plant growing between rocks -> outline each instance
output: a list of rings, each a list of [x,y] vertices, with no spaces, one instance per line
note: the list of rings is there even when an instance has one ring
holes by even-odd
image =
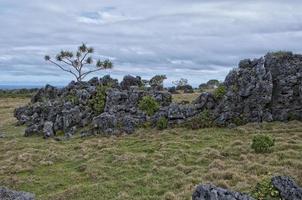
[[[223,97],[226,93],[226,91],[227,91],[225,86],[224,85],[220,85],[219,87],[214,90],[213,94],[215,98],[215,99],[219,100],[223,98]]]
[[[108,88],[110,88],[109,86],[99,85],[98,87],[97,85],[97,90],[96,94],[89,102],[90,107],[98,114],[101,114],[104,110],[106,102],[106,92]]]
[[[251,148],[255,150],[256,153],[265,153],[269,152],[271,147],[274,146],[274,142],[275,143],[273,138],[267,135],[256,135],[255,137],[254,135],[253,141],[251,147]]]
[[[202,128],[206,128],[213,127],[214,125],[213,119],[209,110],[205,110],[198,115],[194,117],[185,124],[186,127],[189,128],[193,129],[193,130]]]
[[[158,121],[157,122],[156,126],[158,130],[163,130],[167,128],[168,126],[168,119],[165,117],[160,117]]]
[[[256,187],[254,189],[251,194],[255,199],[260,200],[268,200],[266,199],[273,200],[280,200],[281,198],[279,191],[274,187],[270,178],[266,178],[261,181],[257,183]]]
[[[149,96],[144,96],[140,102],[139,103],[139,109],[145,112],[147,115],[152,116],[155,112],[159,110],[160,106],[159,104],[153,97]]]

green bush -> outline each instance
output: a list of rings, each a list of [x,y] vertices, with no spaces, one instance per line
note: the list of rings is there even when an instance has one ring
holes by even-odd
[[[264,153],[269,152],[271,147],[274,146],[274,139],[267,135],[256,135],[255,137],[254,135],[253,141],[251,147],[251,148],[255,150],[256,153]]]
[[[219,87],[215,89],[213,93],[215,99],[219,100],[223,98],[223,97],[226,93],[226,87],[223,85],[219,85],[221,86],[217,86]]]
[[[139,101],[139,105],[138,105],[140,110],[141,110],[148,114],[146,115],[152,116],[155,112],[159,110],[160,107],[159,104],[153,97],[149,96],[144,96],[140,102]]]
[[[159,120],[158,120],[156,125],[157,129],[162,130],[167,128],[168,126],[168,119],[165,117],[160,117]]]
[[[270,178],[267,178],[258,183],[257,184],[254,190],[253,190],[251,195],[256,199],[261,200],[268,200],[266,199],[273,200],[280,200],[281,198],[281,197],[278,190],[273,186]]]
[[[104,111],[106,100],[106,92],[109,87],[107,86],[106,86],[101,85],[97,86],[97,91],[95,96],[90,99],[89,104],[93,111],[100,114],[101,113]]]
[[[185,124],[186,127],[194,130],[195,129],[206,128],[213,127],[214,125],[213,119],[210,112],[207,110],[205,110],[198,115],[194,117],[186,123]]]

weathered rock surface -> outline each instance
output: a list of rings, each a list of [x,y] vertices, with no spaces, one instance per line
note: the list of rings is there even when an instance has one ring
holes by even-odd
[[[282,176],[277,176],[272,178],[272,183],[275,188],[280,192],[281,197],[285,200],[301,200],[302,198],[302,188],[297,185],[290,177]]]
[[[22,192],[11,190],[8,189],[4,187],[0,187],[0,199],[3,200],[34,200],[35,198],[36,197],[32,194],[27,192]]]
[[[135,86],[131,86],[133,82],[127,82],[129,77],[124,79],[123,87],[127,86],[128,90],[121,90],[116,80],[106,76],[100,79],[94,78],[87,82],[76,83],[72,81],[67,87],[60,89],[48,85],[40,90],[32,99],[32,102],[28,105],[15,110],[15,116],[18,120],[18,124],[26,124],[25,136],[30,136],[36,134],[42,134],[45,138],[54,137],[58,133],[64,132],[66,137],[69,137],[76,133],[78,128],[86,127],[91,125],[92,128],[87,135],[103,133],[109,135],[124,132],[129,134],[133,132],[137,126],[143,123],[147,120],[146,114],[138,109],[138,103],[146,95],[151,96],[162,106],[169,106],[173,98],[169,92],[152,90],[148,91],[142,90]],[[92,109],[90,105],[91,99],[95,97],[98,87],[106,84],[109,88],[106,93],[106,100],[104,110],[101,114]],[[136,81],[141,79],[134,77]]]
[[[255,199],[245,194],[237,192],[234,192],[226,189],[220,188],[210,184],[205,184],[203,185],[199,185],[194,192],[192,196],[192,200],[255,200]]]
[[[274,121],[272,120],[284,121],[296,119],[297,121],[302,119],[302,93],[302,55],[297,55],[286,52],[282,52],[280,53],[269,53],[264,57],[259,59],[249,60],[249,59],[240,61],[239,68],[232,70],[227,76],[223,84],[226,88],[226,92],[216,109],[217,123],[223,125],[231,123],[240,119],[241,123],[251,122]]]

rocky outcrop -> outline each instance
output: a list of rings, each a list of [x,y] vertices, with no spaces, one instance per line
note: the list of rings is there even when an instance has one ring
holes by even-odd
[[[121,90],[122,86],[118,86],[116,81],[107,76],[100,79],[94,78],[86,82],[77,83],[73,81],[64,88],[60,89],[48,85],[37,92],[29,105],[19,108],[15,110],[15,116],[18,120],[18,124],[27,126],[25,132],[25,136],[30,136],[36,134],[43,134],[44,138],[54,137],[59,133],[64,132],[65,136],[69,137],[76,133],[78,128],[90,127],[89,134],[105,134],[110,135],[124,132],[128,134],[134,132],[135,128],[147,120],[146,114],[138,109],[139,101],[145,96],[151,96],[162,106],[166,106],[170,105],[172,98],[171,93],[163,91],[145,90],[140,89],[136,86],[132,86],[128,85],[129,89],[125,90]],[[100,87],[110,89],[104,89],[104,108],[101,113],[94,109],[92,98],[101,98],[96,96]],[[128,80],[126,77],[124,80]]]
[[[215,111],[217,117],[216,122],[221,125],[225,125],[231,123],[240,119],[241,123],[251,122],[274,121],[272,120],[284,121],[296,119],[301,121],[302,117],[302,97],[301,93],[302,83],[302,56],[280,51],[279,53],[269,53],[263,58],[251,60],[242,60],[239,64],[239,68],[232,70],[227,76],[223,84],[226,89],[226,92]]]
[[[284,200],[301,200],[302,198],[302,188],[297,185],[290,177],[282,176],[277,176],[272,178],[272,183],[274,187],[278,190],[281,196]]]
[[[12,190],[10,190],[4,187],[0,187],[0,199],[3,200],[34,200],[35,198],[35,196],[33,194],[25,192],[21,192]]]
[[[210,184],[205,184],[203,185],[199,185],[194,192],[192,196],[192,200],[255,200],[255,199],[245,194],[237,192],[234,192],[226,189],[220,188]]]
[[[53,137],[58,132],[64,132],[67,137],[74,134],[78,128],[90,127],[89,134],[103,133],[108,134],[115,134],[123,132],[132,133],[134,129],[147,121],[151,121],[154,125],[161,117],[165,117],[170,125],[179,124],[187,121],[205,110],[211,115],[211,124],[232,127],[250,122],[298,120],[302,120],[302,56],[284,52],[266,54],[263,58],[252,60],[248,59],[240,61],[239,67],[230,72],[223,83],[219,85],[213,94],[203,93],[192,103],[171,104],[171,93],[142,87],[144,82],[140,77],[126,76],[120,84],[108,75],[100,79],[94,78],[86,82],[73,82],[61,89],[48,85],[40,90],[32,99],[31,104],[15,110],[15,115],[18,120],[18,124],[24,124],[28,127],[25,132],[26,136],[43,133],[45,137]],[[152,116],[148,116],[137,107],[143,96],[152,96],[160,105],[160,109]],[[106,93],[98,95],[101,86]],[[191,85],[188,92],[192,92]]]

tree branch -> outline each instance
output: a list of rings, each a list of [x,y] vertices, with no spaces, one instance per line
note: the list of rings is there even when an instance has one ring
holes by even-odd
[[[84,79],[88,74],[96,72],[104,69],[105,68],[100,68],[86,72],[81,75],[81,78]]]
[[[66,69],[57,63],[51,60],[48,61],[50,62],[58,67],[62,70],[66,72],[68,72],[74,75],[77,80],[78,80],[78,76],[73,72],[70,70]]]

